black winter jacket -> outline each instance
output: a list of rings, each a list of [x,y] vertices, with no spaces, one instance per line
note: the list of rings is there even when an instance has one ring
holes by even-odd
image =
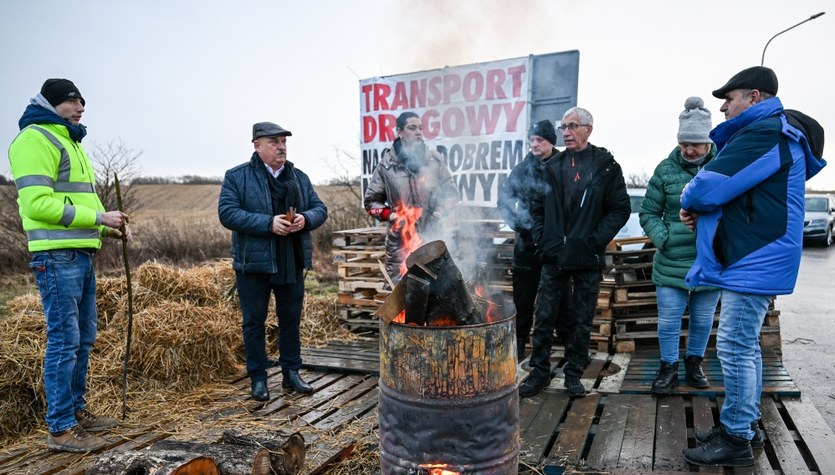
[[[220,221],[223,226],[233,231],[232,240],[233,269],[240,272],[273,274],[278,272],[275,236],[272,232],[272,201],[266,174],[260,169],[265,166],[256,153],[251,160],[227,171],[224,180],[219,198],[218,211]],[[327,208],[316,193],[307,174],[292,166],[300,192],[298,212],[304,216],[306,223],[301,233],[305,268],[312,268],[312,248],[311,231],[322,225],[327,218]]]
[[[514,166],[508,178],[500,189],[497,202],[497,206],[503,219],[516,233],[517,244],[524,248],[534,248],[534,243],[531,233],[533,226],[533,221],[530,211],[530,204],[535,195],[545,193],[546,189],[542,176],[546,163],[557,156],[558,152],[554,148],[553,155],[544,161],[531,153],[527,154],[523,160]]]
[[[548,188],[547,193],[533,197],[531,208],[534,223],[532,234],[542,263],[555,265],[561,270],[584,270],[603,269],[605,262],[605,248],[630,217],[631,208],[621,167],[606,149],[589,144],[592,149],[592,168],[587,187],[577,190],[582,196],[575,197],[578,207],[569,219],[564,215],[562,202],[563,162],[569,154],[566,150],[550,160],[545,169],[544,178]]]

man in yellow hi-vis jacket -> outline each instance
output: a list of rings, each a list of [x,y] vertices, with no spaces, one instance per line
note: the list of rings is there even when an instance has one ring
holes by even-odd
[[[86,102],[75,85],[67,79],[48,79],[27,107],[19,121],[20,132],[9,148],[9,159],[18,194],[19,211],[32,255],[30,266],[35,273],[45,313],[47,332],[47,343],[44,360],[44,387],[47,405],[46,420],[49,427],[47,446],[53,450],[84,452],[99,449],[107,444],[104,438],[88,433],[112,428],[116,423],[114,418],[95,416],[86,406],[85,396],[89,354],[96,337],[97,323],[95,294],[96,282],[92,260],[104,237],[131,239],[129,231],[123,236],[119,228],[128,222],[128,215],[118,211],[105,211],[95,191],[95,171],[81,144],[87,128],[80,123]]]

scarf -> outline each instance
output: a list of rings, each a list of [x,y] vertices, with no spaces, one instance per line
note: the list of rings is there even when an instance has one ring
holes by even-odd
[[[271,200],[273,215],[285,214],[290,207],[298,209],[301,202],[300,186],[295,176],[293,164],[289,160],[285,162],[284,169],[275,179],[255,152],[254,157],[259,161],[259,167],[265,175],[268,184]],[[296,232],[285,236],[275,236],[277,252],[278,273],[271,277],[271,282],[279,285],[296,283],[304,266],[303,250],[300,233]]]
[[[33,124],[53,124],[62,125],[66,127],[72,140],[80,143],[87,133],[86,126],[80,124],[76,125],[61,117],[42,95],[39,94],[32,99],[19,120],[19,129],[22,130],[26,127]]]

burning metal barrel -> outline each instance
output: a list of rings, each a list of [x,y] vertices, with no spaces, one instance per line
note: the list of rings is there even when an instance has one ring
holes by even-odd
[[[516,382],[516,341],[514,319],[510,317],[495,322],[460,326],[419,326],[394,323],[381,325],[380,333],[379,424],[382,473],[387,475],[471,474],[507,475],[517,473],[519,448],[519,403]]]

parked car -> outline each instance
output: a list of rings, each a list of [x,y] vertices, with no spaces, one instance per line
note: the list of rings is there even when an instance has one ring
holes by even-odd
[[[639,221],[639,214],[642,202],[646,193],[646,188],[626,188],[630,198],[631,213],[628,220],[615,237],[616,239],[642,237],[646,235]],[[644,248],[644,244],[635,244],[633,245],[624,245],[623,250],[632,250]]]
[[[833,230],[835,226],[835,195],[829,194],[806,194],[805,200],[804,241],[810,242],[815,241],[826,247],[830,246],[833,241]]]

